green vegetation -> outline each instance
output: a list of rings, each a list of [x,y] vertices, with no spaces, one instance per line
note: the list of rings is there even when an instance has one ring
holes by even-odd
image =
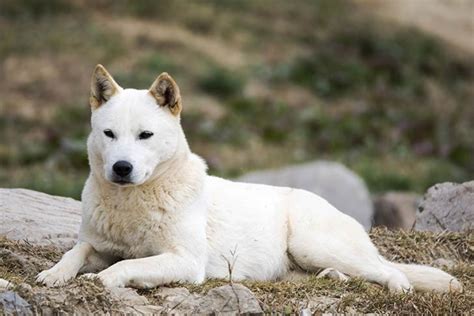
[[[409,190],[421,192],[436,182],[468,180],[474,172],[473,101],[474,67],[469,57],[418,31],[394,26],[372,19],[348,1],[299,1],[297,5],[283,1],[213,1],[200,2],[174,1],[170,4],[153,1],[102,1],[92,6],[61,0],[43,1],[3,1],[0,5],[0,26],[3,35],[0,50],[4,74],[0,78],[0,164],[0,185],[25,187],[78,198],[88,171],[85,142],[89,129],[89,110],[87,101],[90,72],[96,63],[104,64],[123,87],[147,88],[162,71],[169,72],[180,84],[184,102],[182,121],[192,148],[209,162],[211,173],[226,176],[236,176],[252,169],[267,168],[314,159],[329,159],[341,161],[363,176],[372,191]],[[344,13],[344,24],[337,23]]]
[[[27,19],[37,19],[67,13],[77,9],[72,3],[71,1],[63,0],[49,0],[45,1],[31,0],[5,0],[0,3],[0,16],[11,19],[16,19],[20,18]]]
[[[222,98],[229,97],[233,96],[241,92],[243,87],[243,80],[239,76],[232,72],[226,70],[215,67],[209,69],[205,75],[199,80],[199,84],[202,89],[206,92],[210,94],[215,95]]]

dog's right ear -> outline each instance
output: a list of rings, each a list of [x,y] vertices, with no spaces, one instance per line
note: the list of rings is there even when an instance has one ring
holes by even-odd
[[[115,81],[105,68],[99,63],[95,68],[92,77],[91,82],[91,86],[89,102],[92,110],[99,108],[102,104],[109,100],[115,94],[122,90],[122,89]]]

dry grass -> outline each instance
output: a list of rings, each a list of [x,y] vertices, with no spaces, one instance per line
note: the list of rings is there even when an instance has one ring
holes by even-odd
[[[308,306],[309,302],[320,297],[334,298],[334,304],[323,304],[316,308],[318,312],[352,312],[394,314],[467,314],[474,309],[474,232],[458,233],[444,233],[438,234],[418,232],[391,231],[384,229],[374,229],[371,233],[371,237],[384,256],[399,262],[411,262],[431,264],[434,259],[442,258],[452,260],[455,264],[447,271],[458,277],[465,287],[464,293],[454,294],[419,293],[398,295],[390,293],[380,286],[368,283],[356,278],[345,283],[327,279],[316,279],[313,275],[304,280],[269,282],[244,281],[243,284],[252,290],[266,312],[274,312],[295,313]],[[75,311],[90,312],[118,310],[122,304],[110,298],[102,286],[96,282],[77,279],[59,289],[51,289],[34,284],[34,277],[41,270],[51,265],[60,258],[61,252],[52,246],[35,246],[27,243],[8,240],[0,237],[0,278],[6,278],[18,284],[24,282],[32,286],[31,291],[20,286],[16,290],[30,302],[36,311],[70,312]],[[204,293],[217,286],[228,284],[227,280],[210,280],[201,285],[177,284],[172,286],[184,286],[192,292]],[[159,304],[159,300],[154,296],[155,290],[139,291],[153,304]]]

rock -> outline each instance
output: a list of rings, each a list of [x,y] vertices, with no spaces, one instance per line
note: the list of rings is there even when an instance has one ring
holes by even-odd
[[[15,292],[11,291],[0,293],[0,304],[3,308],[3,314],[8,315],[33,315],[31,308],[29,303],[25,301],[22,297]]]
[[[319,312],[327,312],[336,313],[336,307],[340,300],[340,298],[336,298],[323,296],[320,296],[316,297],[311,297],[306,307],[314,313]]]
[[[299,314],[301,316],[309,316],[313,315],[313,312],[312,314],[311,309],[307,308],[305,308],[301,310]]]
[[[430,188],[424,196],[418,208],[416,219],[415,229],[421,231],[431,231],[435,232],[450,231],[466,231],[474,229],[474,181],[461,184],[448,183],[437,184]]]
[[[369,192],[363,180],[356,174],[340,163],[327,161],[317,161],[294,166],[285,167],[281,169],[258,171],[247,174],[237,179],[239,181],[297,188],[304,189],[315,193],[324,198],[341,211],[353,217],[357,220],[368,230],[372,225],[373,211],[373,207]]]
[[[193,313],[198,307],[200,302],[201,296],[196,294],[192,294],[185,288],[175,288],[161,287],[154,295],[161,302],[160,304],[163,308],[163,313],[167,314],[176,313],[181,313],[186,314]]]
[[[127,310],[122,310],[121,309],[120,314],[127,315],[132,315],[136,314],[141,315],[156,315],[163,314],[163,308],[159,306],[151,305],[137,305],[139,306],[134,306],[134,307]]]
[[[33,290],[32,286],[26,283],[20,283],[18,286],[19,289],[24,292],[29,292]]]
[[[438,258],[440,259],[437,259],[432,262],[432,266],[443,269],[452,269],[456,264],[453,260],[442,258]]]
[[[377,196],[374,200],[374,226],[385,226],[391,229],[401,229],[410,230],[413,228],[416,218],[416,211],[420,198],[420,196],[414,193],[406,192],[390,192]]]
[[[5,290],[13,287],[14,285],[10,282],[2,278],[0,278],[0,291],[3,290]]]
[[[69,248],[75,243],[81,219],[81,203],[73,199],[69,198],[59,197],[24,189],[0,189],[0,212],[2,215],[2,222],[0,226],[0,235],[5,235],[7,238],[17,240],[27,240],[31,243],[35,244],[44,245],[54,244],[62,248]]]
[[[114,300],[121,303],[118,309],[120,312],[120,314],[128,314],[132,315],[137,314],[144,314],[148,315],[155,314],[159,314],[163,313],[164,309],[163,307],[149,304],[148,299],[143,296],[138,294],[136,290],[131,288],[121,288],[116,287],[112,288],[107,289],[113,301]]]
[[[211,289],[206,296],[202,299],[196,312],[199,314],[236,314],[250,314],[263,313],[258,301],[250,290],[241,284],[231,284]]]
[[[240,284],[232,284],[219,287],[212,289],[205,295],[193,294],[184,288],[172,288],[162,287],[153,295],[161,302],[160,304],[163,308],[162,312],[166,314],[191,314],[195,313],[200,314],[225,314],[248,313],[252,314],[257,313],[263,313],[263,312],[257,300],[249,289]]]
[[[137,291],[131,288],[126,288],[112,287],[114,288],[109,288],[107,289],[112,297],[113,298],[123,303],[124,304],[132,306],[137,305],[146,305],[149,303],[147,299],[145,297],[138,294]]]

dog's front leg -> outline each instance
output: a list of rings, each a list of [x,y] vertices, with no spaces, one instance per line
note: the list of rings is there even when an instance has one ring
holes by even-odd
[[[44,284],[48,286],[60,286],[76,276],[79,271],[85,264],[89,256],[96,252],[95,251],[90,243],[82,241],[79,241],[72,249],[65,253],[58,263],[48,270],[45,270],[38,274],[36,281]]]
[[[203,260],[188,255],[169,253],[164,253],[159,255],[145,258],[124,260],[117,263],[108,268],[97,275],[102,282],[107,287],[124,287],[129,286],[139,288],[150,288],[169,283],[180,281],[198,283],[204,281],[205,275],[205,265]]]

